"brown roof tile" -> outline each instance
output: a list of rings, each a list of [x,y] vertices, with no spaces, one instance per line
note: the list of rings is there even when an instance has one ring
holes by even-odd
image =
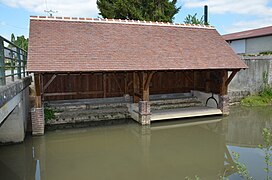
[[[226,40],[235,40],[249,38],[257,37],[262,36],[272,35],[272,26],[267,26],[269,27],[266,27],[250,30],[234,33],[223,35],[223,38]]]
[[[90,18],[74,18],[52,19],[41,17],[33,17],[30,21],[30,33],[28,63],[28,71],[33,72],[47,72],[100,71],[120,71],[143,70],[163,70],[206,69],[239,69],[247,67],[232,50],[229,46],[213,27],[201,26],[194,26],[164,23],[132,21],[116,20],[98,20]]]

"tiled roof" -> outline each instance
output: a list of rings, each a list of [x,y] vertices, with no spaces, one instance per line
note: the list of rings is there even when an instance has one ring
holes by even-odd
[[[124,71],[147,70],[163,70],[206,69],[239,69],[247,67],[232,50],[229,46],[213,27],[200,25],[192,25],[152,22],[125,20],[99,19],[89,18],[48,17],[38,16],[30,18],[30,27],[28,59],[28,71],[33,72],[65,72],[108,71]]]
[[[272,26],[267,26],[269,27],[266,27],[250,30],[234,33],[223,35],[223,38],[226,40],[234,40],[250,38],[263,36],[272,35]]]

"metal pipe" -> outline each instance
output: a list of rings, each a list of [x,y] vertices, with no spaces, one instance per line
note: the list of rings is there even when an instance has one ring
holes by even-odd
[[[208,25],[208,7],[206,4],[204,7],[204,24],[207,25]]]

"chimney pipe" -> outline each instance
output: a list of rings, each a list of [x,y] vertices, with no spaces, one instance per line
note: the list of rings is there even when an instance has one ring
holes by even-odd
[[[208,7],[206,4],[204,7],[204,24],[207,25],[208,25]]]

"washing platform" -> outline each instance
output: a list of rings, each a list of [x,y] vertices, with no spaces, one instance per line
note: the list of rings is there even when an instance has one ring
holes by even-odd
[[[220,109],[218,109],[210,107],[201,106],[197,106],[195,107],[188,107],[172,109],[158,110],[153,110],[151,116],[151,121],[155,121],[162,120],[171,119],[186,118],[203,116],[218,115],[222,115],[222,113]]]

